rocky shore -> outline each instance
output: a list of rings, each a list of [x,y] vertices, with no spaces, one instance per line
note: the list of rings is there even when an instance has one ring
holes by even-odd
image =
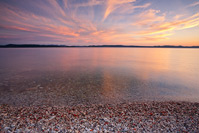
[[[169,132],[199,132],[199,103],[183,102],[133,102],[129,103],[125,102],[126,103],[110,104],[98,104],[84,105],[82,104],[74,106],[48,106],[44,105],[40,106],[20,106],[0,105],[0,132],[104,132]]]

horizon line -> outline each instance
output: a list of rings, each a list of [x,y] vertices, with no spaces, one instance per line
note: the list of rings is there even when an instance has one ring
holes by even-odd
[[[140,47],[140,48],[142,47],[145,48],[143,47],[148,48],[199,48],[199,45],[195,46],[191,46],[175,45],[159,45],[147,46],[131,45],[71,45],[55,44],[6,44],[4,45],[0,45],[0,48],[17,48],[28,47],[26,48],[31,47]]]

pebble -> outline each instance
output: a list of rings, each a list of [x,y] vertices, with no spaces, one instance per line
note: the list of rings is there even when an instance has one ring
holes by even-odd
[[[83,105],[83,104],[72,106],[49,106],[45,105],[39,106],[18,106],[0,105],[0,132],[199,132],[199,103],[183,102],[133,102],[131,103],[105,104],[101,104]]]
[[[4,128],[6,131],[10,129],[10,127],[6,127]]]
[[[51,120],[55,118],[55,116],[53,116],[48,120]]]

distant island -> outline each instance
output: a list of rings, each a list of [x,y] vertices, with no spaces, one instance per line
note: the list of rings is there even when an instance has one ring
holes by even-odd
[[[87,47],[91,48],[96,47],[113,47],[120,48],[118,47],[133,48],[199,48],[199,46],[184,46],[178,45],[180,46],[169,45],[165,45],[149,46],[145,46],[129,45],[89,45],[79,46],[75,45],[77,46],[65,45],[48,45],[32,44],[8,44],[6,45],[0,45],[0,48],[54,48],[58,47],[73,48],[77,47],[78,48],[82,48]]]

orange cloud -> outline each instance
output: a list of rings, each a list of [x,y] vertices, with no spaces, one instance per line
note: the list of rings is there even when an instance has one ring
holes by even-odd
[[[165,34],[161,34],[149,36],[146,36],[142,37],[143,40],[148,41],[158,41],[168,39],[167,35],[168,36],[171,36],[173,34],[169,33],[167,34],[166,32]]]
[[[5,38],[15,38],[12,40],[19,40],[23,37],[29,40],[39,42],[38,40],[43,40],[47,39],[46,42],[51,42],[51,40],[55,42],[60,42],[64,44],[69,43],[73,45],[81,45],[102,44],[107,45],[116,44],[133,45],[138,43],[143,44],[147,44],[169,39],[170,36],[174,34],[174,31],[185,29],[197,26],[199,26],[199,13],[195,14],[192,16],[185,18],[188,14],[183,14],[183,11],[180,15],[174,13],[172,15],[153,9],[141,10],[148,7],[154,3],[145,3],[141,5],[134,0],[93,0],[72,2],[67,0],[62,3],[58,1],[44,0],[45,1],[31,2],[29,6],[34,3],[34,9],[29,10],[26,8],[10,5],[6,2],[0,3],[0,29],[3,29],[0,35]],[[197,7],[197,3],[191,5]],[[136,14],[133,13],[136,8]],[[18,35],[18,31],[20,31],[20,35]],[[93,8],[97,5],[98,8]]]
[[[13,26],[0,26],[0,28],[5,29],[15,30],[26,31],[30,31],[28,32],[32,31],[30,32],[36,32],[36,30],[31,29],[23,27]]]
[[[154,24],[156,23],[150,25],[149,28],[144,31],[141,31],[139,34],[143,35],[148,34],[153,34],[165,32],[169,31],[180,30],[194,27],[198,25],[199,25],[199,14],[197,13],[190,17],[185,19],[180,20],[176,20],[169,22],[162,22],[158,23]]]
[[[73,36],[77,37],[80,35],[76,33],[71,29],[67,27],[61,26],[52,26],[49,28],[44,28],[44,30],[48,31],[54,34],[62,35]]]
[[[117,8],[123,4],[130,3],[130,2],[134,2],[137,0],[107,0],[107,6],[105,11],[103,20],[104,20]]]
[[[161,11],[151,9],[149,10],[147,10],[143,12],[136,16],[137,21],[133,23],[133,25],[137,25],[144,26],[148,25],[152,23],[159,22],[163,22],[165,19],[165,15],[161,16],[159,16],[155,15]]]

